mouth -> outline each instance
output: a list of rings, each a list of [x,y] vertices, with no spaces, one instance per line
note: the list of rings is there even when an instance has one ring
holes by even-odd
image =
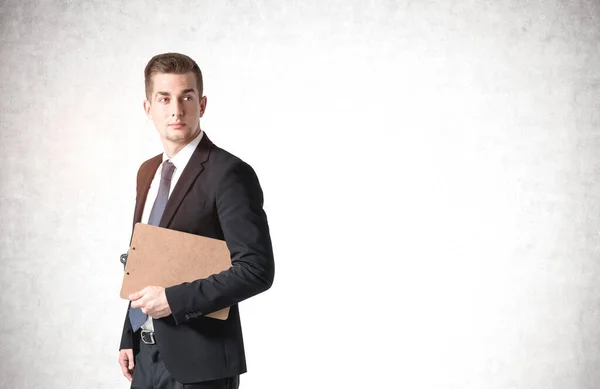
[[[185,127],[185,123],[171,123],[173,124],[169,124],[169,127],[176,129],[179,129]]]

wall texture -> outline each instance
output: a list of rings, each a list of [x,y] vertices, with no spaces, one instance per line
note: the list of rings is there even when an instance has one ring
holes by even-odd
[[[262,182],[276,252],[277,274],[273,289],[241,304],[250,372],[242,377],[242,388],[332,388],[371,387],[463,389],[596,389],[600,380],[600,179],[600,4],[594,0],[504,1],[168,1],[7,1],[0,1],[0,216],[0,388],[127,388],[116,362],[125,302],[117,298],[122,275],[117,256],[127,249],[134,198],[134,178],[140,162],[162,151],[157,135],[142,111],[144,66],[152,55],[167,51],[185,52],[197,60],[203,70],[209,105],[201,124],[213,141],[251,163]]]

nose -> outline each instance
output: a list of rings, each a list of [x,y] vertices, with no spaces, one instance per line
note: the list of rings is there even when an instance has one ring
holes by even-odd
[[[172,116],[174,117],[178,117],[183,116],[183,104],[176,100],[174,100],[172,106]]]

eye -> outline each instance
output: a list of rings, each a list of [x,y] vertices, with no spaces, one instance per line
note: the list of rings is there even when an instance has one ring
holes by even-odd
[[[158,102],[163,103],[167,103],[169,99],[167,98],[169,97],[160,97],[158,100]]]
[[[191,96],[186,96],[182,99],[185,101],[192,101],[193,99],[193,97]]]

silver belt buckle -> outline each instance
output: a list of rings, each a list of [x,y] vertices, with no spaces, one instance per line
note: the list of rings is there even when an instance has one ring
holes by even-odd
[[[146,344],[151,345],[155,344],[154,331],[146,330],[142,330],[141,333],[141,340]]]

